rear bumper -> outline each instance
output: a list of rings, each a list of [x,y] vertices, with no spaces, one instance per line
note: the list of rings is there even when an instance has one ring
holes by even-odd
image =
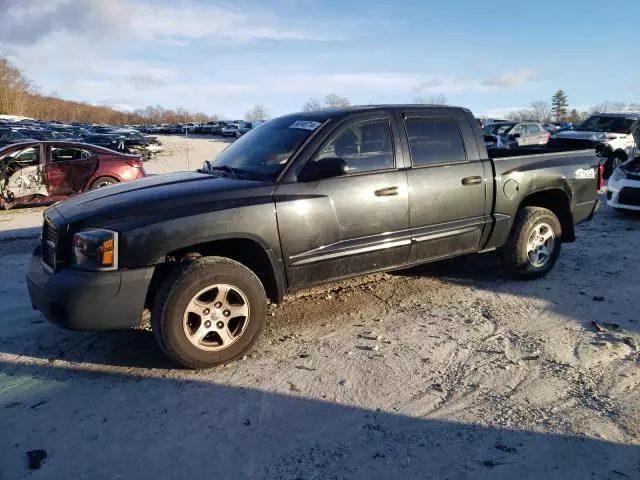
[[[41,263],[40,246],[33,253],[27,275],[27,286],[32,305],[43,314],[48,321],[62,327],[74,330],[84,330],[91,331],[124,329],[139,325],[149,285],[155,268],[150,267],[112,272],[89,272],[68,268],[54,274],[47,271]]]

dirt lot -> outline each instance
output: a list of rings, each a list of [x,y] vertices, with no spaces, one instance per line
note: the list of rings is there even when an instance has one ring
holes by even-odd
[[[564,246],[560,262],[547,278],[530,283],[505,280],[494,255],[469,257],[390,274],[370,276],[304,292],[271,309],[267,329],[247,358],[227,366],[197,373],[172,368],[159,353],[148,330],[92,334],[63,331],[47,323],[30,308],[23,277],[34,239],[0,241],[0,479],[235,478],[331,479],[336,478],[506,479],[519,478],[572,479],[640,479],[640,283],[635,270],[639,264],[640,219],[619,217],[605,206],[595,220],[578,228],[578,242]],[[28,471],[26,451],[44,448],[49,456],[40,470]]]

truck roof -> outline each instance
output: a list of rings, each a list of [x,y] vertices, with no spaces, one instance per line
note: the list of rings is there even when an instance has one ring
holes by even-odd
[[[420,109],[442,109],[443,111],[450,110],[462,110],[471,113],[469,109],[461,107],[446,105],[400,104],[379,104],[377,105],[365,105],[323,109],[314,111],[300,112],[285,115],[282,117],[300,117],[311,118],[323,121],[330,118],[342,117],[348,114],[371,111],[381,109],[409,109],[413,110]]]
[[[596,112],[591,115],[593,115],[606,116],[631,118],[640,119],[640,112],[606,112],[598,113],[600,112]]]

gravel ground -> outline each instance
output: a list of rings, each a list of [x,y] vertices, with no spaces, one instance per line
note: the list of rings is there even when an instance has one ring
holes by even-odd
[[[335,479],[342,478],[500,479],[525,478],[566,479],[640,479],[640,288],[635,270],[639,262],[640,218],[620,217],[605,206],[592,222],[579,226],[577,243],[564,245],[560,261],[549,277],[533,282],[506,281],[493,254],[466,257],[391,274],[372,275],[306,291],[290,297],[279,307],[271,307],[266,331],[246,359],[201,373],[174,369],[159,352],[146,328],[110,333],[68,333],[49,324],[30,308],[23,277],[34,239],[0,241],[0,364],[0,479],[231,478]],[[39,470],[28,470],[26,451],[44,449],[49,456]]]

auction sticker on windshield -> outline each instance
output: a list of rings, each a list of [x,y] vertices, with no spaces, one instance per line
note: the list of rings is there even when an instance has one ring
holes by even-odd
[[[318,128],[321,124],[321,123],[313,121],[309,121],[299,120],[295,122],[288,128],[290,128],[303,129],[312,131]]]

